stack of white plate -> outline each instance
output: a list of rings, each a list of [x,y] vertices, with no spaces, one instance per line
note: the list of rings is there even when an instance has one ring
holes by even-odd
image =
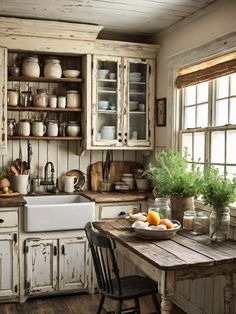
[[[101,129],[101,138],[104,139],[115,139],[115,135],[116,127],[114,126],[103,126]]]
[[[141,80],[141,72],[130,72],[129,77],[130,82],[140,82]]]

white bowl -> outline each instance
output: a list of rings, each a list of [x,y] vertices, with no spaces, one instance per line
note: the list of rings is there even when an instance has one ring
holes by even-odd
[[[99,69],[98,72],[98,79],[106,79],[107,76],[109,72],[109,70],[105,69]]]
[[[70,69],[66,70],[63,70],[63,73],[64,77],[69,78],[77,78],[79,76],[80,72],[79,70],[75,70]]]
[[[130,111],[134,111],[137,110],[138,106],[138,101],[130,101],[129,103],[129,107]]]
[[[141,77],[141,72],[131,72],[130,71],[129,76],[134,77],[134,76],[137,77]]]
[[[101,129],[101,138],[104,139],[115,139],[115,135],[116,127],[114,126],[103,126]]]
[[[141,77],[137,76],[132,76],[134,77],[129,77],[129,81],[132,82],[140,82],[141,81]]]
[[[109,101],[103,100],[99,101],[98,102],[98,109],[107,110],[109,107]]]

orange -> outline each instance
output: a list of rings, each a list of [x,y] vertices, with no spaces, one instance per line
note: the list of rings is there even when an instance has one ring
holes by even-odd
[[[149,211],[149,212],[146,219],[149,224],[152,225],[159,225],[160,221],[160,217],[158,213],[153,211]]]
[[[160,219],[160,224],[164,225],[168,228],[166,229],[170,229],[174,227],[173,223],[168,219],[162,219],[161,221]]]

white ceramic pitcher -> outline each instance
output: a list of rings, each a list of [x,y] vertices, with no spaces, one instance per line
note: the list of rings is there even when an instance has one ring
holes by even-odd
[[[29,175],[27,174],[19,174],[21,175],[14,176],[14,190],[22,194],[26,194],[28,193],[29,181]]]
[[[75,189],[75,187],[79,180],[76,176],[64,176],[64,192],[71,193],[73,193]]]

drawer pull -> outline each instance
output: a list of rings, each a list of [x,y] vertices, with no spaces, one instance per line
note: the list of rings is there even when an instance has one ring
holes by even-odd
[[[4,219],[0,219],[0,223],[4,223]]]
[[[122,216],[126,215],[126,212],[125,211],[121,211],[118,215],[118,216]]]

